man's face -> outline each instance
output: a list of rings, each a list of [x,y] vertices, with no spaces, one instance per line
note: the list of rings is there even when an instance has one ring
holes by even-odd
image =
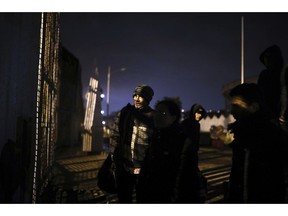
[[[147,105],[147,104],[146,100],[142,97],[138,95],[136,95],[133,97],[134,103],[134,105],[136,109],[139,109]]]
[[[202,114],[198,112],[196,112],[195,115],[195,119],[196,121],[200,121],[201,120]]]
[[[250,115],[251,113],[251,108],[249,104],[241,97],[237,96],[233,96],[231,100],[231,113],[236,120],[239,119],[244,118]]]

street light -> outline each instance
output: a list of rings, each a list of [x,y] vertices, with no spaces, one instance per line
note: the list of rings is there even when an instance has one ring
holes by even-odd
[[[109,116],[109,111],[110,95],[110,86],[111,72],[111,68],[109,64],[108,68],[107,77],[107,99],[106,103],[107,105],[107,111],[106,113],[108,113],[105,115]],[[118,70],[123,71],[127,70],[125,69],[127,68],[121,68]]]

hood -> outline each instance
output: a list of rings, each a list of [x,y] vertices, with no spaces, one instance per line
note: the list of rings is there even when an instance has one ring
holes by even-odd
[[[195,104],[193,104],[190,110],[189,116],[190,118],[194,118],[196,112],[198,112],[202,114],[201,120],[204,116],[205,118],[206,113],[207,113],[205,109],[204,110],[203,106],[197,103]]]

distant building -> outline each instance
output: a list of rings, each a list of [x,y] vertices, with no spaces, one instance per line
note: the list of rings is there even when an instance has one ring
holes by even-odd
[[[90,78],[89,87],[86,93],[86,98],[85,115],[83,124],[82,141],[82,150],[85,152],[90,152],[99,153],[103,151],[103,136],[104,130],[102,122],[103,121],[101,112],[102,108],[102,97],[101,99],[102,90],[99,83],[98,76],[98,72],[97,67],[94,75]]]
[[[216,126],[221,125],[225,127],[223,128],[227,128],[228,124],[234,121],[236,121],[235,120],[231,114],[225,110],[220,110],[218,111],[208,111],[208,112],[205,118],[204,118],[199,122],[201,126],[201,132],[210,132],[211,126]]]
[[[84,120],[84,102],[82,96],[81,68],[79,61],[72,53],[68,51],[65,47],[61,46],[60,49],[60,70],[59,87],[58,118],[58,122],[56,154],[57,155],[62,153],[62,151],[68,151],[71,146],[73,150],[81,150],[81,133],[82,129],[81,126]]]

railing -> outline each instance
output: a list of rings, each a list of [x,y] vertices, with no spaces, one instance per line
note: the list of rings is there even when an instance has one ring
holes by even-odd
[[[57,160],[57,165],[54,177],[54,184],[56,191],[55,195],[57,196],[56,201],[58,203],[117,203],[117,196],[114,194],[108,194],[100,190],[97,186],[97,173],[106,156],[105,153],[101,155],[96,155],[82,156]],[[206,203],[219,203],[223,202],[224,196],[224,184],[228,179],[230,174],[231,158],[231,151],[229,150],[217,149],[208,147],[206,148],[200,148],[199,155],[199,166],[208,181],[208,195]]]

